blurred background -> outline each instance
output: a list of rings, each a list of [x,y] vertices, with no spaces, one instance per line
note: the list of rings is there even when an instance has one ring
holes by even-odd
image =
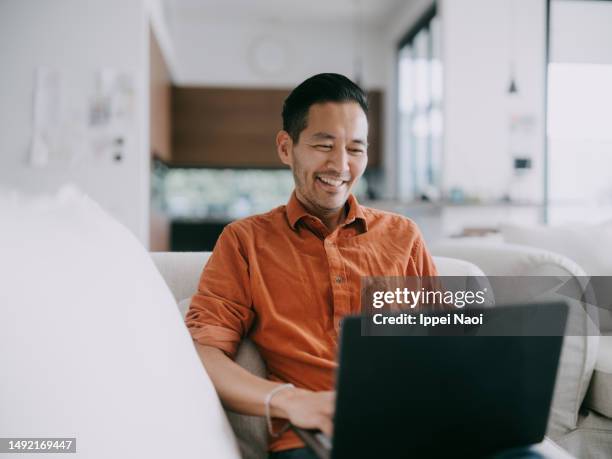
[[[0,54],[3,59],[0,114],[0,187],[29,193],[52,192],[65,182],[75,183],[124,224],[151,250],[211,250],[222,228],[232,220],[268,210],[287,201],[293,186],[292,174],[277,159],[274,138],[281,125],[282,102],[292,88],[313,74],[338,71],[357,82],[368,91],[371,106],[369,168],[355,191],[362,204],[401,213],[417,221],[429,243],[445,237],[494,234],[502,223],[536,224],[593,223],[612,218],[612,2],[595,0],[274,0],[0,0]]]

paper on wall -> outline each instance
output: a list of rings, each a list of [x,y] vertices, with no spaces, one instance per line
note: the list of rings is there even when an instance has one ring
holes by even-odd
[[[43,167],[48,164],[50,152],[53,146],[54,138],[57,134],[60,119],[61,87],[61,77],[59,71],[43,67],[38,67],[36,73],[33,98],[33,127],[29,158],[29,164],[33,167]]]

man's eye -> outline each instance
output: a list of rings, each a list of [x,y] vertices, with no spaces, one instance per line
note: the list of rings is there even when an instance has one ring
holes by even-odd
[[[315,148],[327,150],[331,150],[332,146],[333,145],[318,144],[320,145],[315,145]]]
[[[360,155],[364,153],[364,150],[360,149],[349,149],[349,152],[352,154],[356,155]]]

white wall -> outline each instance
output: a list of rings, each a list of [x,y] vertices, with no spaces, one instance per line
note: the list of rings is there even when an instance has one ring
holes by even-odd
[[[545,34],[545,0],[442,0],[441,7],[443,38],[444,106],[444,135],[443,186],[445,193],[455,187],[462,189],[464,193],[485,200],[496,200],[509,193],[520,199],[536,202],[541,201],[543,186]],[[509,146],[509,118],[512,113],[534,117],[533,131],[525,142],[533,160],[533,168],[529,174],[514,180]],[[512,34],[514,35],[518,97],[510,103],[507,93],[509,82]],[[516,33],[511,33],[511,7],[514,1]]]
[[[510,103],[505,95],[509,82],[509,64],[512,51],[510,27],[510,0],[440,0],[438,4],[438,14],[442,20],[442,39],[444,90],[444,125],[443,192],[448,193],[451,188],[460,187],[467,195],[476,195],[482,199],[495,200],[508,193],[519,199],[541,200],[543,186],[545,31],[545,0],[515,0],[515,39],[516,71],[520,94]],[[380,29],[385,91],[385,113],[384,158],[386,197],[397,196],[398,185],[397,136],[397,81],[396,52],[398,43],[432,4],[434,0],[416,0],[404,4]],[[508,125],[511,112],[533,116],[535,121],[532,133],[527,141],[534,161],[531,173],[514,180],[509,151]]]
[[[601,64],[612,64],[612,6],[610,2],[602,1],[567,0],[552,0],[551,5],[551,14],[550,25],[551,29],[550,58],[551,62]]]
[[[177,83],[184,85],[235,86],[246,87],[293,87],[308,77],[320,72],[338,72],[354,79],[356,42],[354,26],[350,23],[318,22],[302,22],[258,19],[229,21],[224,19],[212,19],[199,15],[191,19],[182,15],[169,15],[168,22],[175,48],[177,67]],[[367,88],[382,88],[384,85],[379,36],[368,26],[362,35],[364,63],[362,84]],[[261,69],[254,60],[257,53],[255,48],[260,41],[269,47],[272,63],[283,62],[269,72]]]
[[[612,219],[612,132],[610,125],[612,118],[612,3],[600,1],[552,0],[551,5],[551,64],[549,68],[548,111],[549,161],[549,223],[562,224],[570,222],[597,222]]]
[[[3,0],[0,4],[0,55],[2,59],[2,83],[0,91],[0,185],[5,188],[14,188],[27,192],[52,192],[65,182],[75,183],[135,233],[144,244],[148,243],[149,178],[148,131],[148,43],[146,10],[143,0],[97,0],[93,1],[71,0],[38,1],[34,0]],[[102,68],[110,68],[130,75],[134,88],[133,111],[122,162],[114,162],[111,154],[94,155],[92,146],[93,138],[87,124],[88,105],[95,86],[95,73]],[[27,164],[32,131],[32,105],[35,71],[38,66],[45,66],[58,71],[62,82],[62,103],[67,121],[64,125],[65,143],[70,145],[62,148],[62,153],[51,157],[46,167],[34,168]]]

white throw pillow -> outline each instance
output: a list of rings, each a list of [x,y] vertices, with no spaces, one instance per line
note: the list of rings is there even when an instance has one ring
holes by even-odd
[[[3,437],[76,437],[77,457],[106,459],[112,457],[155,458],[238,458],[239,454],[235,439],[212,384],[198,358],[175,301],[146,251],[129,231],[106,214],[93,202],[74,189],[65,189],[55,198],[26,199],[16,196],[0,197],[0,354],[0,431]]]
[[[501,231],[506,242],[528,245],[552,251],[563,255],[571,259],[583,268],[587,276],[612,276],[612,220],[593,225],[577,224],[556,227],[540,226],[530,226],[502,225]],[[599,327],[603,334],[612,334],[612,311],[606,308],[599,308]]]
[[[522,226],[505,224],[500,227],[505,242],[520,244],[546,249],[564,255],[573,260],[584,269],[588,276],[612,276],[612,225],[612,220],[604,223],[593,225],[585,225],[579,224],[568,226],[551,227],[547,226]]]

